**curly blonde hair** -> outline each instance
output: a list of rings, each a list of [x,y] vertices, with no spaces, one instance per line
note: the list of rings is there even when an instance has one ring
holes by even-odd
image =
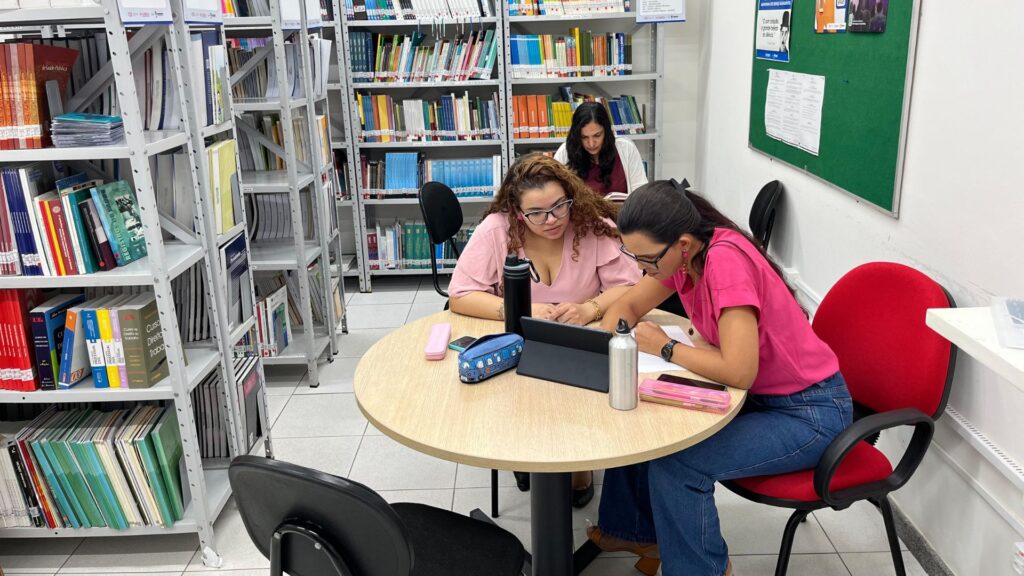
[[[516,160],[506,174],[496,196],[484,214],[484,218],[495,213],[506,214],[509,226],[509,253],[515,253],[524,246],[527,227],[525,221],[518,219],[521,197],[525,191],[541,188],[551,181],[559,183],[565,192],[566,197],[573,200],[569,217],[575,231],[573,242],[573,261],[578,260],[580,239],[588,234],[613,238],[619,238],[616,228],[607,224],[604,219],[615,221],[619,211],[618,206],[606,201],[589,187],[571,170],[556,160],[540,153],[531,153]]]

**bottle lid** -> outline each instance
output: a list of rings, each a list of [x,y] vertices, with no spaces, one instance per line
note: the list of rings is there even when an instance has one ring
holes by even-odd
[[[616,330],[616,334],[629,334],[630,332],[628,322],[624,319],[619,319]]]

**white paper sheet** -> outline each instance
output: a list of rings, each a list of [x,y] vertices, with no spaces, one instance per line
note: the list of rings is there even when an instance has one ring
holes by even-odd
[[[669,362],[664,361],[660,356],[640,352],[638,362],[638,373],[644,373],[679,371],[681,368],[679,365]],[[677,326],[665,326],[663,328],[667,335],[681,344],[693,347],[692,341],[686,332],[681,328]]]
[[[670,22],[686,22],[686,9],[685,0],[637,0],[636,19],[637,23]]]
[[[819,151],[822,111],[826,77],[770,69],[765,102],[765,129],[768,136],[804,150],[817,156]]]

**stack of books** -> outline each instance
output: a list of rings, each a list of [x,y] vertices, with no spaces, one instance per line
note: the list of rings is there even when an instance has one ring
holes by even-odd
[[[77,113],[66,113],[54,118],[51,128],[53,144],[57,147],[106,146],[121,142],[124,137],[123,123],[120,116],[111,116],[95,114]]]
[[[79,51],[75,49],[37,44],[20,43],[0,44],[0,149],[37,149],[50,146],[50,133],[51,109],[57,110],[62,96],[68,93],[68,87],[73,67],[78,59]]]
[[[62,410],[52,407],[30,422],[0,437],[9,455],[0,462],[0,476],[9,488],[4,495],[5,504],[10,506],[10,524],[27,527],[66,528],[109,528],[119,530],[143,526],[170,527],[185,514],[180,470],[183,451],[174,407],[139,405],[130,409],[118,409],[106,412],[89,408]]]

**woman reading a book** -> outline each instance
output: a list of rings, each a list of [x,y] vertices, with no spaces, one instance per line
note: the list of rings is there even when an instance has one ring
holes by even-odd
[[[604,201],[562,164],[541,154],[529,154],[518,159],[507,173],[495,198],[459,258],[449,286],[450,309],[459,314],[495,320],[503,320],[502,275],[506,256],[513,253],[531,259],[540,280],[532,282],[532,317],[582,325],[601,319],[604,312],[632,285],[640,279],[640,271],[619,249],[620,241],[614,222],[619,208]],[[583,507],[593,496],[591,473],[574,473],[573,505]],[[528,475],[516,475],[521,490],[528,490]]]
[[[603,104],[596,102],[584,102],[577,107],[573,115],[570,129],[566,140],[555,153],[555,159],[566,165],[594,191],[611,200],[621,201],[631,192],[647,182],[646,172],[638,149],[631,140],[615,136],[608,110]]]
[[[630,551],[642,556],[636,567],[650,576],[657,572],[659,552],[664,576],[720,576],[731,573],[726,543],[721,534],[714,496],[715,481],[795,471],[814,467],[832,440],[852,422],[852,402],[833,350],[816,335],[777,266],[753,238],[701,197],[670,181],[658,181],[639,188],[627,199],[617,220],[625,252],[648,274],[608,309],[601,327],[612,330],[620,317],[634,326],[639,350],[660,356],[715,381],[749,391],[742,412],[718,433],[694,446],[646,463],[605,471],[598,526],[589,530],[590,539],[604,550]],[[678,344],[654,323],[637,321],[674,292],[678,293],[700,337],[694,347]]]

